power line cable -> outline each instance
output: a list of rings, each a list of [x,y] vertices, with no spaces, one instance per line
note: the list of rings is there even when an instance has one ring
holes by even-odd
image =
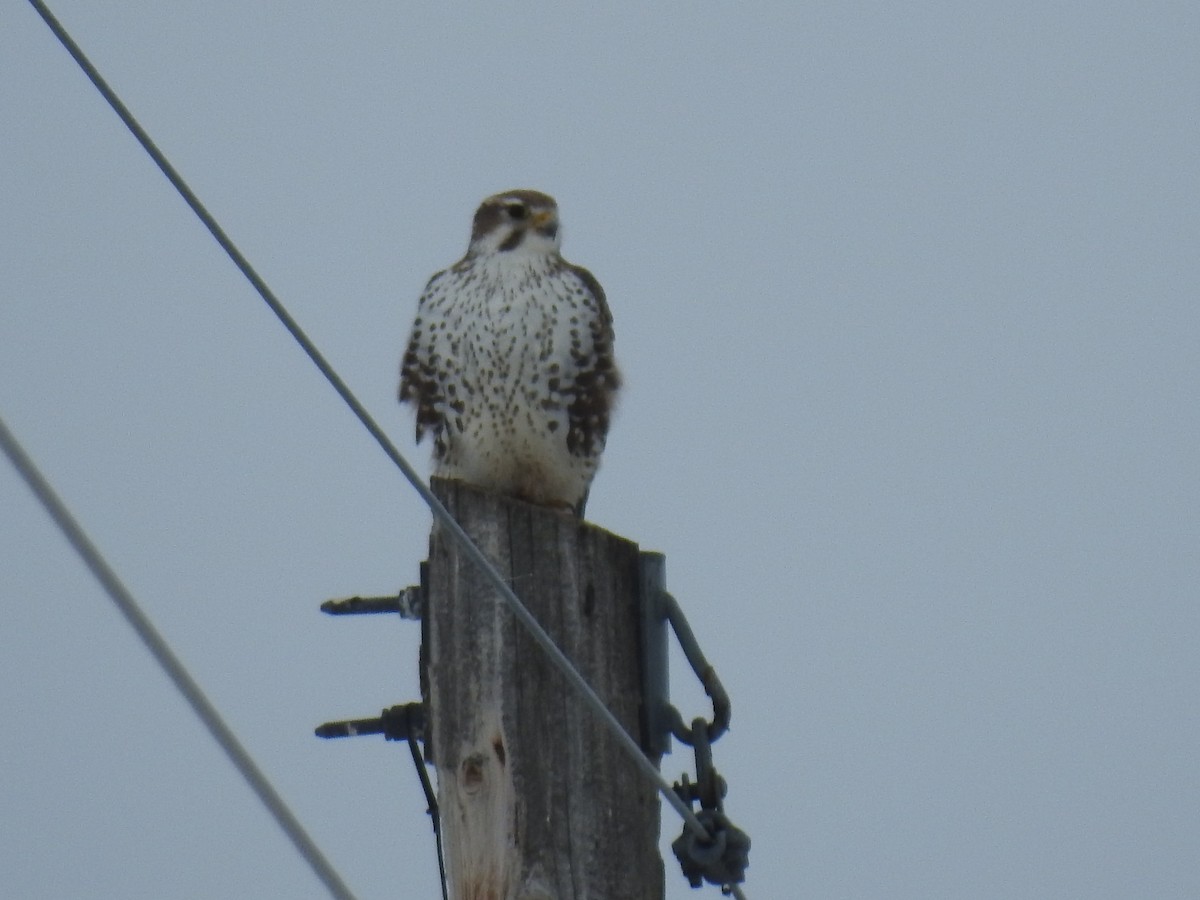
[[[493,565],[416,472],[230,238],[42,0],[28,0],[140,144],[315,365],[444,526],[497,591],[513,613],[588,706],[601,720],[638,767],[698,837],[707,840],[712,836],[690,808],[680,798],[634,740],[536,620]],[[734,897],[745,900],[739,886],[729,886]]]
[[[354,900],[354,896],[243,746],[99,551],[0,417],[0,446],[22,478],[127,621],[238,771],[318,877],[337,900]]]

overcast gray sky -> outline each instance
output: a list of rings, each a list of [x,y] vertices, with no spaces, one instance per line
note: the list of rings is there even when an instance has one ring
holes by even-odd
[[[608,290],[627,387],[588,509],[594,522],[668,555],[668,579],[734,698],[733,731],[715,747],[732,817],[754,837],[747,893],[754,898],[1200,897],[1200,489],[1200,7],[1195,3],[551,4],[56,2],[60,18],[402,449],[428,468],[394,395],[399,354],[425,279],[463,253],[477,201],[505,187],[533,186],[558,196],[568,259],[590,267]],[[362,900],[436,895],[433,842],[407,752],[378,740],[319,743],[311,727],[417,697],[416,627],[392,620],[327,621],[316,608],[327,597],[394,590],[415,580],[431,523],[427,511],[167,184],[25,2],[0,5],[0,410]],[[0,712],[0,867],[6,892],[20,898],[320,898],[324,893],[165,681],[6,463],[0,466]],[[676,667],[677,700],[688,717],[705,707]],[[669,860],[667,898],[694,896]],[[663,766],[674,779],[690,762],[678,751]]]

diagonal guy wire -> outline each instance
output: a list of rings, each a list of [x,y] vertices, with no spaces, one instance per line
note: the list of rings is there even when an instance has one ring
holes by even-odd
[[[633,761],[699,838],[711,839],[703,824],[680,798],[635,741],[535,619],[492,564],[419,476],[230,238],[56,18],[41,0],[28,0],[148,154],[322,374],[461,547],[467,556],[477,565],[513,613],[593,712],[598,715]],[[743,897],[739,886],[730,886],[735,897]]]
[[[0,416],[0,447],[66,538],[108,594],[121,613],[242,776],[332,895],[339,900],[354,900],[354,896],[260,769],[130,593],[7,427]]]

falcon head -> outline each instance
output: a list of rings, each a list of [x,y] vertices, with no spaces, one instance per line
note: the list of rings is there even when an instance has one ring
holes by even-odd
[[[560,237],[557,204],[552,197],[534,190],[520,189],[496,194],[484,200],[475,214],[470,245],[469,254],[493,253],[557,254],[560,246]]]

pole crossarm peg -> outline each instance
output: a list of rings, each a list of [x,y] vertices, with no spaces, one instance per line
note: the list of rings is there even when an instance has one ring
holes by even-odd
[[[389,741],[425,740],[425,717],[423,706],[419,701],[385,708],[378,717],[364,719],[336,721],[322,724],[315,729],[315,735],[326,739],[380,734]]]
[[[428,762],[417,742],[425,742],[426,720],[423,703],[411,702],[384,709],[377,718],[330,722],[322,724],[315,729],[316,736],[326,739],[381,734],[387,741],[403,741],[407,743],[426,799],[427,809],[434,833],[443,900],[448,900],[443,848],[439,812],[435,792],[426,769]]]
[[[352,596],[348,598],[328,600],[321,604],[320,610],[330,615],[346,615],[396,613],[405,619],[419,621],[422,617],[425,606],[425,592],[420,585],[406,587],[393,596],[371,597]]]

